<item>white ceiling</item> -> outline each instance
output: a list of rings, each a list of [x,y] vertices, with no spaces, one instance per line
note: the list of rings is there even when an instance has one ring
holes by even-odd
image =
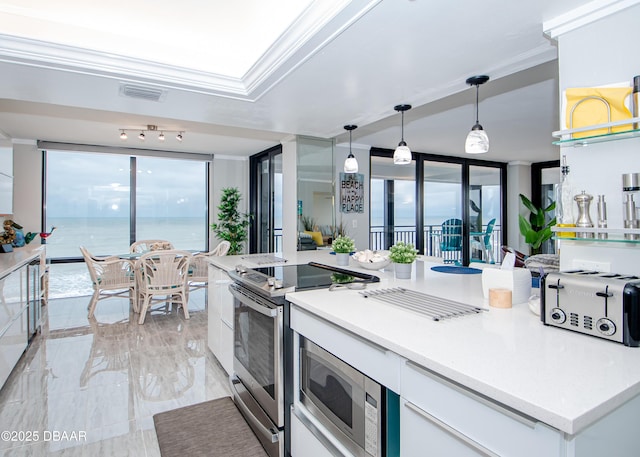
[[[543,34],[543,23],[591,2],[583,0],[538,0],[531,2],[498,0],[445,2],[430,0],[277,0],[155,1],[152,8],[144,0],[115,0],[107,2],[25,0],[0,2],[0,130],[7,138],[149,148],[191,152],[247,156],[275,145],[292,133],[347,141],[344,124],[360,125],[353,133],[354,143],[393,149],[400,139],[400,117],[392,107],[405,102],[415,107],[405,114],[405,139],[412,150],[462,157],[465,137],[475,120],[475,90],[464,83],[468,76],[487,73],[492,79],[480,89],[480,121],[492,140],[490,152],[478,158],[500,161],[544,161],[558,158],[550,133],[558,128],[558,88],[555,43]],[[169,135],[163,144],[148,134],[144,144],[131,135],[125,144],[119,138],[119,129],[141,129],[151,123],[162,129],[185,132],[182,144]],[[161,102],[142,100],[119,95],[123,82],[163,91]],[[616,0],[594,0],[600,4]]]

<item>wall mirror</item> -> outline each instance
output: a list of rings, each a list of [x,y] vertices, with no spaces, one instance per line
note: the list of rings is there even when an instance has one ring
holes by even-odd
[[[333,140],[299,136],[297,140],[297,191],[298,209],[297,213],[298,221],[298,250],[307,250],[330,246],[332,241],[335,222],[334,183],[334,165],[333,161],[334,151],[334,145]]]

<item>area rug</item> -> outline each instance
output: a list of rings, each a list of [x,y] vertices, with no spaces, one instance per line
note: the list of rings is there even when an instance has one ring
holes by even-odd
[[[256,437],[236,407],[230,396],[209,401],[157,414],[153,416],[161,457],[267,457],[267,455]]]

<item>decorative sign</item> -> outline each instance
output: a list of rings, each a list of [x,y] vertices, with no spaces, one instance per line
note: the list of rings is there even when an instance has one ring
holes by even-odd
[[[340,211],[343,213],[364,213],[364,175],[356,173],[340,173]]]

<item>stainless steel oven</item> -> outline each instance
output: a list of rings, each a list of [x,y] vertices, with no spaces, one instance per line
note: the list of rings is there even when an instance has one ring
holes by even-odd
[[[370,378],[306,338],[301,337],[300,360],[300,401],[309,411],[327,430],[335,438],[356,457],[380,457],[384,455],[385,445],[383,438],[385,431],[385,388]]]
[[[234,297],[234,370],[235,378],[232,383],[236,403],[249,421],[270,456],[282,456],[284,418],[283,347],[283,306],[275,304],[240,286],[232,283],[229,287]]]
[[[353,282],[378,282],[379,278],[372,275],[348,271],[325,265],[312,263],[299,265],[282,265],[275,267],[263,267],[251,269],[239,266],[228,274],[234,282],[229,287],[234,299],[234,373],[231,383],[234,400],[266,450],[271,457],[289,457],[290,406],[293,398],[293,356],[292,331],[289,325],[289,307],[284,295],[290,291],[330,287],[336,274],[348,274]]]

